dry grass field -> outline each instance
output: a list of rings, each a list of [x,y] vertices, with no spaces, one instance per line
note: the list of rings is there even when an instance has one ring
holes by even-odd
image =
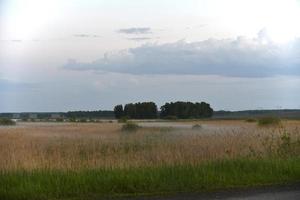
[[[161,121],[156,128],[155,123],[131,133],[121,131],[122,124],[116,122],[112,123],[20,123],[14,127],[0,128],[0,171],[21,170],[48,169],[71,170],[106,168],[121,168],[155,166],[185,164],[197,165],[207,161],[242,158],[262,158],[276,156],[283,156],[294,154],[299,154],[300,128],[300,121],[283,121],[280,126],[260,127],[255,123],[236,120],[212,121],[174,122],[165,123],[169,126],[178,125],[173,127],[161,126]],[[201,124],[201,128],[195,130],[189,127],[195,124]]]
[[[283,121],[279,124],[273,125],[261,125],[255,122],[237,121],[211,121],[144,122],[139,121],[139,128],[134,131],[124,131],[123,124],[106,122],[98,123],[19,123],[15,126],[0,127],[0,199],[10,200],[45,199],[105,199],[118,196],[165,194],[180,192],[198,192],[240,187],[290,183],[300,180],[300,121]],[[269,124],[267,119],[263,124]]]

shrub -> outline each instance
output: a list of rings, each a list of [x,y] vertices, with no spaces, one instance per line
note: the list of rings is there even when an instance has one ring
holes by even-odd
[[[281,121],[280,118],[276,117],[265,117],[258,119],[258,125],[261,126],[266,126],[275,125],[279,125]]]
[[[17,124],[16,123],[16,122],[13,121],[13,120],[6,118],[0,118],[0,125],[3,126],[9,126]]]
[[[167,116],[163,119],[170,120],[177,120],[178,119],[177,116],[171,115]]]
[[[119,123],[126,123],[128,119],[127,115],[126,117],[125,115],[124,117],[122,117],[119,119],[118,120]]]
[[[65,121],[61,118],[58,118],[54,120],[57,122],[61,122]]]
[[[140,128],[136,123],[132,122],[126,122],[122,127],[122,131],[130,132],[134,132],[138,130],[138,128]]]
[[[79,122],[84,123],[88,122],[87,121],[87,119],[80,119]]]
[[[69,122],[77,122],[76,118],[71,118],[70,117]]]
[[[257,120],[253,118],[249,118],[245,120],[245,121],[250,123],[258,121]]]
[[[201,128],[203,127],[199,124],[194,124],[196,125],[193,125],[192,129],[195,130],[203,129]]]

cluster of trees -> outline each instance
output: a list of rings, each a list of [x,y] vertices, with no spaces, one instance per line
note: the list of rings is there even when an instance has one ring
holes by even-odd
[[[201,103],[183,102],[177,101],[179,102],[175,102],[167,103],[161,107],[160,117],[165,118],[172,117],[181,119],[196,118],[207,118],[213,116],[213,110],[208,103],[202,102]],[[154,119],[158,117],[158,112],[156,104],[153,102],[143,102],[141,103],[134,103],[127,104],[123,107],[122,105],[116,105],[114,108],[114,113],[116,118],[119,119],[125,117],[136,119]]]
[[[161,118],[165,118],[171,116],[173,116],[180,119],[197,118],[207,118],[212,116],[213,114],[213,110],[208,103],[203,102],[199,103],[185,102],[177,101],[179,102],[175,102],[167,103],[161,107],[161,112],[160,114]]]
[[[114,107],[114,109],[115,117],[118,119],[125,117],[136,119],[154,119],[158,117],[158,112],[156,104],[153,102],[141,102],[132,104],[134,103],[126,104],[123,109],[123,107],[122,105],[118,105]]]

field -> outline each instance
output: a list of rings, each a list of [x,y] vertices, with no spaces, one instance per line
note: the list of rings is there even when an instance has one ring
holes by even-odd
[[[15,126],[0,128],[0,199],[70,199],[110,197],[114,196],[149,195],[194,191],[203,191],[246,186],[287,183],[300,181],[300,121],[282,121],[279,125],[259,126],[254,122],[250,122],[235,120],[212,120],[210,121],[149,122],[139,122],[140,128],[134,132],[122,131],[122,124],[117,122],[89,123],[19,123]]]

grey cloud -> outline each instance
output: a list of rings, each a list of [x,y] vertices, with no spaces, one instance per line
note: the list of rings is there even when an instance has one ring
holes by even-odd
[[[82,63],[75,60],[70,60],[63,68],[73,70],[88,70],[106,72],[110,72],[134,74],[178,74],[211,75],[215,75],[237,77],[269,77],[277,75],[300,75],[300,38],[288,44],[282,45],[278,45],[263,38],[263,34],[261,32],[259,37],[250,39],[242,37],[235,39],[211,39],[199,42],[188,43],[184,41],[179,41],[174,43],[162,44],[149,44],[134,48],[110,54],[105,54],[103,58],[94,61],[89,63]]]
[[[127,38],[128,40],[139,41],[150,40],[154,38],[148,37],[135,37],[133,38]]]
[[[93,38],[98,37],[99,37],[99,35],[93,34],[75,34],[72,36],[77,37],[86,38],[95,37]]]
[[[148,34],[152,33],[151,28],[147,27],[131,27],[133,28],[120,29],[116,32],[127,34]]]

